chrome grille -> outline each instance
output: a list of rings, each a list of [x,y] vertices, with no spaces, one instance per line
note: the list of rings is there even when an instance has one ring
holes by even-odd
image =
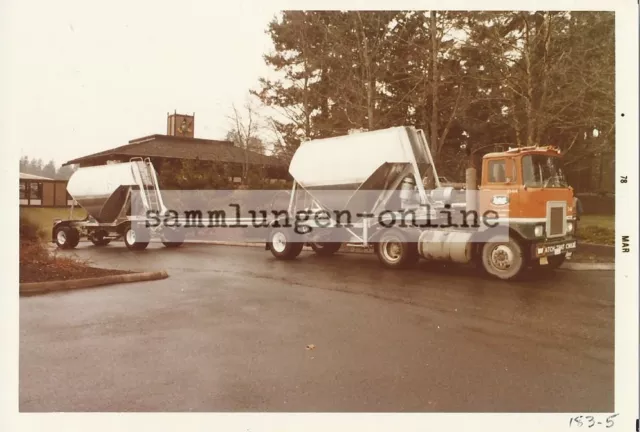
[[[565,201],[548,201],[547,206],[546,235],[551,238],[564,236],[566,233],[566,225],[567,205]]]
[[[549,222],[549,236],[557,236],[564,235],[564,212],[562,207],[550,207]]]

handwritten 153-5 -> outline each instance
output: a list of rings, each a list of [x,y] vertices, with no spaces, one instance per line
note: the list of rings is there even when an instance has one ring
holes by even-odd
[[[614,426],[614,420],[619,414],[615,413],[604,418],[588,415],[584,415],[574,416],[570,418],[569,423],[570,427],[580,427],[592,428],[596,426],[610,428]]]

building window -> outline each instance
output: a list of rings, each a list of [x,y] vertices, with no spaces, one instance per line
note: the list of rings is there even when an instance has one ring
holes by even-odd
[[[27,190],[28,185],[25,181],[20,181],[19,188],[19,196],[20,204],[23,205],[27,205],[28,203],[28,188]]]
[[[41,205],[42,203],[42,183],[36,182],[31,182],[30,185],[30,200],[29,204],[32,205]]]

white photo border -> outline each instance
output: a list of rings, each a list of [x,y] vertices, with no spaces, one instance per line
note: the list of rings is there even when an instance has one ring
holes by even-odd
[[[354,430],[377,431],[400,430],[413,431],[440,430],[533,431],[569,430],[569,417],[586,413],[538,414],[461,413],[451,414],[219,414],[136,414],[70,413],[30,414],[18,412],[19,299],[18,294],[18,209],[5,212],[5,233],[3,237],[0,301],[0,387],[0,431],[61,431],[151,430],[155,432],[175,430],[264,432]],[[615,12],[616,40],[616,196],[615,349],[615,413],[619,414],[612,430],[632,430],[638,416],[638,341],[639,314],[638,277],[638,196],[638,143],[638,5],[635,0],[584,1],[550,0],[517,2],[502,0],[440,2],[436,1],[339,1],[333,0],[306,2],[288,0],[264,3],[241,1],[219,7],[239,7],[246,15],[256,8],[277,10],[296,9],[358,9],[521,10],[611,10]],[[10,130],[11,117],[20,113],[11,112],[11,98],[20,96],[11,92],[11,80],[21,79],[13,69],[0,84],[3,95],[10,95],[0,102],[3,122],[0,134],[5,154],[0,172],[2,181],[0,191],[4,203],[18,202],[16,183],[20,148],[17,131]],[[11,26],[24,24],[11,21],[11,2],[2,5],[4,11],[2,53],[7,49],[6,44],[21,44],[11,38]],[[628,235],[631,242],[631,253],[622,253],[622,235]],[[113,1],[108,6],[126,8],[126,2]],[[619,183],[620,176],[628,176],[628,184]],[[150,1],[150,9],[159,3]],[[611,413],[601,413],[602,418]]]

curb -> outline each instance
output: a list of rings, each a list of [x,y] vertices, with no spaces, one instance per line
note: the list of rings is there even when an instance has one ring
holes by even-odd
[[[595,255],[605,257],[615,257],[615,246],[606,245],[590,243],[582,242],[578,242],[578,248],[582,254]]]
[[[615,263],[574,263],[568,262],[561,265],[560,269],[575,271],[611,271],[615,270]]]
[[[566,262],[559,268],[562,269],[572,271],[610,271],[615,270],[615,263],[578,263]],[[218,241],[196,241],[192,242],[186,242],[184,243],[199,244],[206,244],[226,246],[253,247],[259,247],[264,248],[264,243],[253,243]],[[339,252],[348,253],[361,253],[359,254],[369,253],[372,251],[372,247],[361,247],[348,246],[341,248]],[[311,250],[311,248],[305,245],[304,250]]]
[[[20,296],[26,296],[44,294],[52,292],[87,288],[113,284],[137,282],[164,279],[168,277],[167,271],[160,271],[158,272],[150,272],[115,275],[71,280],[27,283],[20,283]]]

